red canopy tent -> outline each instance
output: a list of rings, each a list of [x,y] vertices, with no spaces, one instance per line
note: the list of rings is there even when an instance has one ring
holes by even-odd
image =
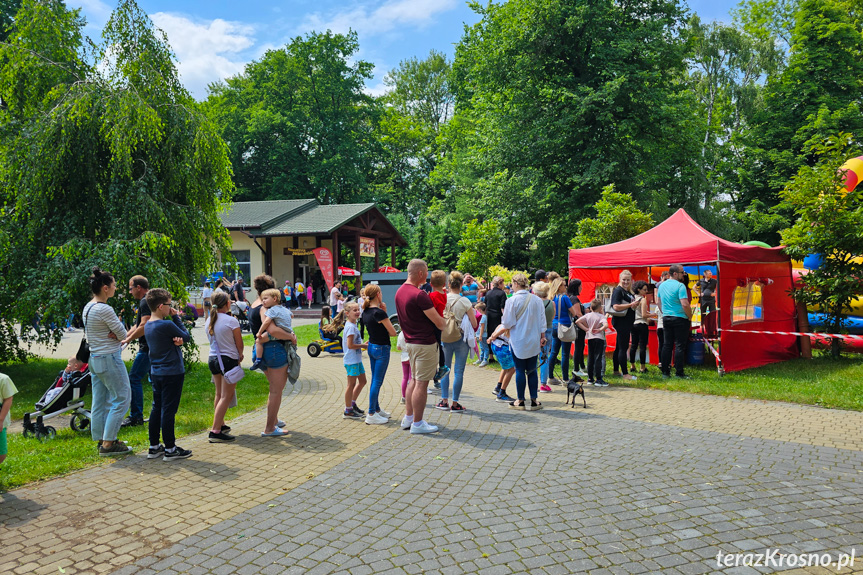
[[[734,371],[786,360],[799,355],[795,336],[786,336],[736,333],[728,330],[767,331],[796,331],[795,303],[788,293],[793,283],[790,258],[779,248],[747,246],[722,239],[705,230],[680,209],[668,219],[649,230],[630,239],[602,246],[569,250],[569,275],[582,281],[581,301],[586,302],[594,299],[597,287],[617,285],[620,271],[627,269],[632,272],[634,280],[658,279],[658,268],[666,268],[671,264],[716,266],[718,286],[716,295],[722,359],[726,371]],[[738,291],[738,308],[734,307],[736,289],[758,294],[758,305],[750,305],[748,314],[740,308],[742,292]]]

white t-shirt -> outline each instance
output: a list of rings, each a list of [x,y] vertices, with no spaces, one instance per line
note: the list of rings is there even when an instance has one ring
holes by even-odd
[[[215,325],[214,324],[213,335],[209,334],[209,321],[205,325],[206,331],[210,345],[209,357],[215,357],[217,356],[213,343],[215,339],[218,346],[220,355],[234,359],[238,359],[239,355],[234,338],[233,330],[240,328],[238,320],[229,314],[222,313],[218,313]]]
[[[208,287],[204,287],[202,291],[202,298],[206,299],[211,297],[213,292],[212,288]]]
[[[341,292],[338,287],[333,287],[330,293],[329,301],[329,305],[332,307],[336,306],[341,296]]]
[[[362,339],[357,324],[347,320],[342,336],[342,339],[344,347],[344,352],[343,361],[344,365],[350,365],[360,363],[362,362],[362,349],[348,349],[348,336],[353,335],[353,343],[357,345],[362,343]]]

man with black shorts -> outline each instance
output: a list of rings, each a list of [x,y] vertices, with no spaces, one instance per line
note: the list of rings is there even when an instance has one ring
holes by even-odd
[[[438,432],[438,427],[427,423],[423,419],[427,398],[427,387],[437,371],[439,351],[435,329],[443,330],[445,322],[442,316],[437,312],[429,295],[420,288],[426,280],[429,271],[425,261],[418,259],[410,260],[407,270],[408,279],[398,290],[395,298],[396,308],[402,332],[405,337],[406,347],[413,376],[406,390],[406,414],[401,423],[402,429],[410,429],[412,434],[424,434]]]

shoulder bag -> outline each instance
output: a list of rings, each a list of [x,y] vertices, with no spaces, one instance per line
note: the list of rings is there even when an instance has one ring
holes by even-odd
[[[443,316],[445,321],[445,325],[441,335],[441,341],[444,343],[453,343],[463,338],[463,333],[452,309],[452,306],[464,299],[463,296],[457,296],[459,297],[452,302],[448,302],[445,308]]]
[[[570,315],[571,324],[567,326],[559,322],[557,331],[559,339],[564,342],[572,342],[576,341],[578,333],[578,329],[575,325]],[[562,301],[562,296],[556,301],[556,314],[559,319],[560,302]],[[567,308],[566,312],[569,316],[569,311]]]
[[[87,320],[89,314],[95,306],[103,302],[97,302],[88,309],[83,318],[84,326],[84,333],[75,358],[84,363],[89,363],[91,353],[87,337],[87,327],[88,323]]]
[[[622,317],[627,314],[628,310],[624,309],[619,311],[614,309],[612,304],[613,296],[613,291],[612,293],[612,297],[609,297],[606,301],[604,308],[605,313],[610,315],[614,317]]]
[[[225,370],[217,340],[215,333],[215,325],[214,330],[212,346],[216,354],[219,366],[226,381],[230,384],[234,385],[238,383],[245,375],[243,368],[239,365],[226,372]]]

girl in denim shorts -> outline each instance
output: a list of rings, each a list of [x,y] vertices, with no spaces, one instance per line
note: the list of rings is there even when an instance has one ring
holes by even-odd
[[[342,334],[345,352],[343,361],[347,374],[347,385],[345,395],[345,409],[343,415],[343,419],[358,419],[364,417],[365,413],[358,407],[355,400],[361,390],[366,384],[367,380],[362,359],[362,351],[367,348],[367,344],[363,342],[357,324],[360,314],[359,306],[355,301],[345,304],[344,312],[347,320]]]

